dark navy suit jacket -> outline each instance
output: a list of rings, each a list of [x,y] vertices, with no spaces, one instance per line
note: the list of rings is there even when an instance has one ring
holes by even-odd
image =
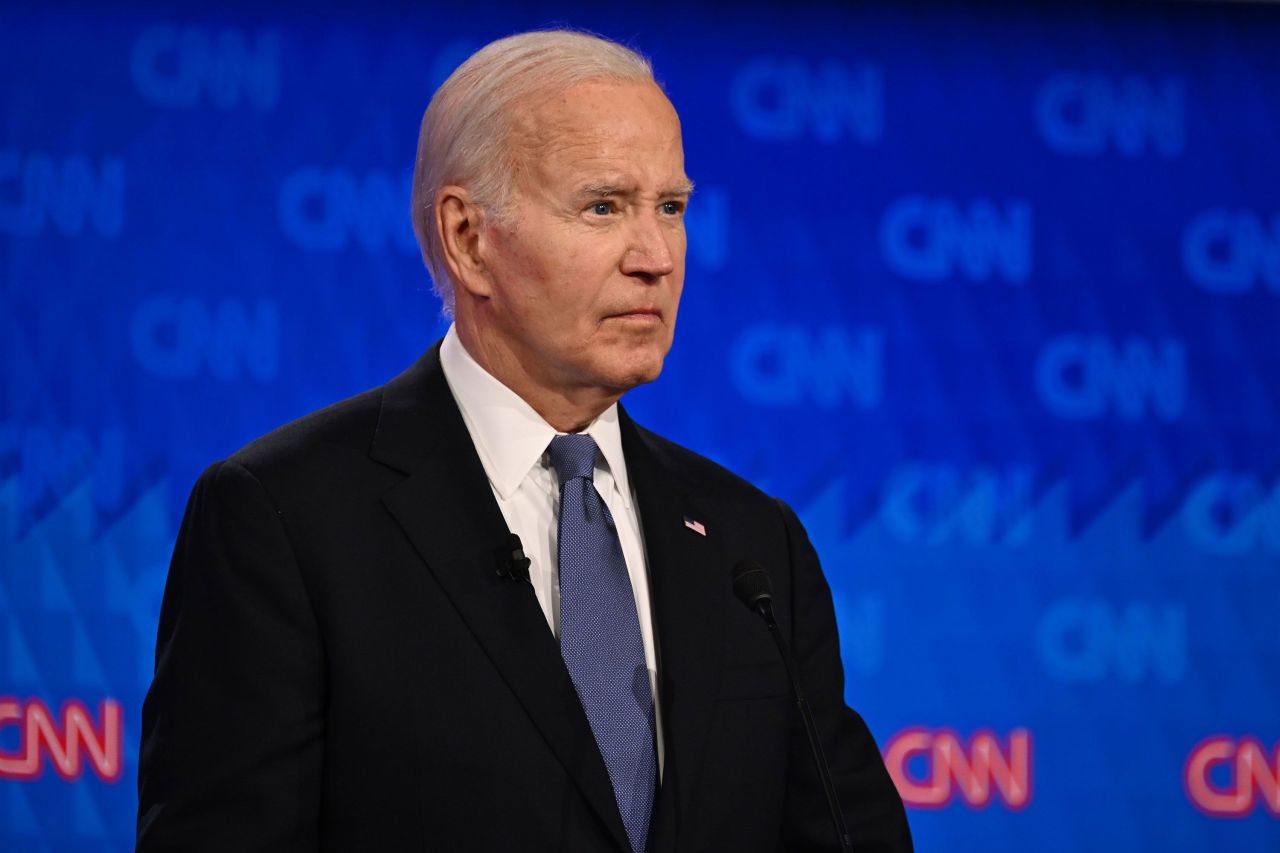
[[[438,345],[393,382],[282,427],[207,470],[194,487],[174,552],[161,613],[155,677],[143,709],[138,847],[142,851],[625,851],[629,848],[604,765],[548,624],[529,584],[498,575],[508,530],[439,365]],[[638,427],[623,413],[621,433],[648,554],[664,719],[665,767],[650,834],[650,851],[789,851],[838,849],[784,672],[766,628],[731,594],[731,568],[744,557],[761,562],[772,574],[779,619],[799,661],[852,834],[861,851],[909,851],[911,844],[903,808],[863,720],[846,707],[830,592],[804,530],[789,508],[711,462]],[[703,522],[705,536],[685,526],[685,517]]]

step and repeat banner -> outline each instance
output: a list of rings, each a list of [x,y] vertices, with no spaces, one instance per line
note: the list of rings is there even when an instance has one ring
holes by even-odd
[[[161,589],[186,493],[202,468],[275,425],[393,377],[445,330],[406,213],[418,122],[434,87],[477,46],[506,33],[560,22],[601,32],[647,51],[684,122],[688,170],[699,186],[688,213],[688,275],[676,346],[661,380],[628,398],[637,420],[720,461],[797,507],[823,557],[837,605],[850,703],[868,718],[909,810],[921,851],[1280,851],[1280,35],[1280,8],[1257,5],[896,4],[805,6],[487,4],[484,8],[370,3],[360,7],[243,5],[7,8],[0,16],[0,848],[9,851],[121,851],[131,847],[141,701],[149,682]]]

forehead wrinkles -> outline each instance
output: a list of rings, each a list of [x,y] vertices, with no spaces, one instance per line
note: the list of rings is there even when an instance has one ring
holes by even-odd
[[[618,129],[605,123],[595,122],[586,122],[561,115],[544,117],[541,121],[532,122],[524,138],[523,150],[525,154],[536,162],[544,162],[562,152],[581,149],[584,155],[596,152],[608,151],[611,143],[620,146],[623,135]]]
[[[620,142],[623,134],[620,129],[605,121],[584,120],[583,114],[563,108],[566,99],[561,95],[521,110],[514,123],[513,143],[530,172],[536,172],[539,165],[546,163],[560,153],[577,148],[582,149],[584,155],[598,151],[611,142]]]
[[[508,153],[513,171],[513,188],[533,189],[541,183],[536,178],[551,148],[557,140],[567,139],[569,130],[568,123],[555,115],[545,107],[548,99],[544,96],[535,101],[523,103],[516,107],[511,118],[508,134]]]
[[[513,159],[518,160],[517,177],[531,179],[556,165],[597,164],[605,168],[612,159],[630,159],[639,152],[660,156],[664,150],[675,149],[681,166],[683,161],[679,120],[670,104],[666,104],[673,128],[669,136],[659,141],[652,122],[664,123],[667,116],[653,115],[619,114],[610,108],[608,101],[608,83],[599,88],[584,83],[596,90],[584,92],[576,87],[544,95],[520,105],[512,114],[510,142]],[[655,93],[666,100],[655,87]],[[628,88],[626,83],[617,88]]]

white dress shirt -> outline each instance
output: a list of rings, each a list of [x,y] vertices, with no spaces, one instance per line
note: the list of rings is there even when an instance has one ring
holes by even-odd
[[[546,451],[551,439],[558,434],[529,404],[481,367],[463,346],[451,324],[440,349],[442,370],[475,446],[497,502],[510,530],[519,536],[526,556],[532,561],[529,570],[532,587],[554,635],[559,639],[560,605],[557,546],[560,495],[558,479]],[[616,403],[582,431],[593,438],[600,450],[593,481],[614,519],[633,590],[655,711],[659,779],[663,765],[663,742],[647,564],[637,509],[627,476]]]

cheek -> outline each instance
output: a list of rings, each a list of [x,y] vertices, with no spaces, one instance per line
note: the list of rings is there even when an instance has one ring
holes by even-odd
[[[686,257],[687,245],[687,232],[682,224],[677,230],[671,241],[671,250],[675,259],[677,267],[683,271]]]
[[[508,323],[513,327],[538,323],[543,314],[547,314],[552,300],[550,291],[556,279],[557,272],[550,256],[536,247],[535,239],[522,233],[496,235],[492,243],[493,251],[489,266],[495,300],[494,309],[508,318]]]
[[[624,247],[607,235],[593,234],[588,237],[558,233],[553,229],[524,230],[494,236],[493,242],[495,291],[513,326],[523,325],[525,333],[537,329],[538,336],[547,339],[578,337],[588,334],[598,325],[601,313],[609,306],[619,304],[618,295],[610,289],[618,287],[618,266]]]
[[[620,279],[618,272],[618,252],[610,245],[602,241],[597,245],[568,247],[558,261],[554,277],[555,301],[580,321],[595,320],[597,315],[617,294],[611,290],[618,287]]]
[[[674,261],[674,272],[670,277],[673,296],[678,301],[681,295],[686,271],[686,240],[685,233],[682,229],[676,238],[672,240],[671,249]]]
[[[537,278],[539,274],[536,252],[531,252],[525,241],[514,235],[500,232],[492,240],[492,257],[490,268],[495,278],[506,288],[510,288],[512,283]]]

